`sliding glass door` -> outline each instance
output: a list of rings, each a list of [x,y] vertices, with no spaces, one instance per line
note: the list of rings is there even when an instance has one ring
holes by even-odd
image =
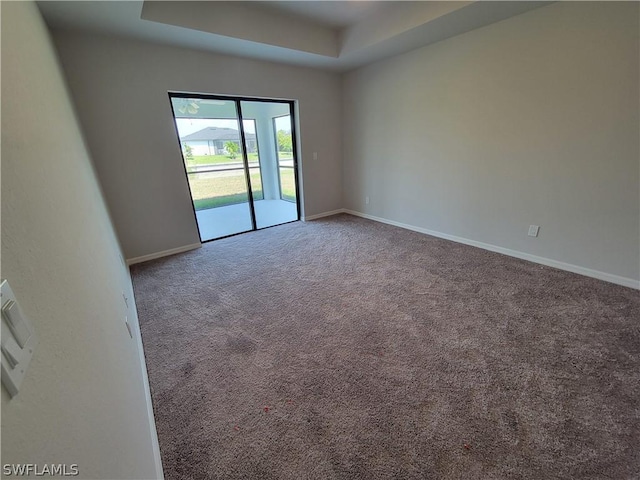
[[[288,101],[245,99],[220,96],[170,93],[170,99],[201,240],[206,241],[298,220],[299,212],[297,189],[297,164],[295,154],[295,132],[293,118],[293,103]]]
[[[278,171],[279,175],[279,187],[280,199],[286,201],[295,203],[297,198],[295,178],[293,143],[293,138],[292,134],[293,128],[290,115],[287,114],[273,118],[274,127],[273,128],[276,135]]]
[[[291,119],[291,107],[290,103],[263,101],[244,101],[240,102],[243,118],[248,117],[256,119],[256,134],[259,141],[259,155],[261,159],[261,171],[263,186],[263,196],[261,200],[254,202],[254,208],[257,228],[263,228],[288,222],[298,220],[298,213],[295,172],[293,167],[294,163],[293,140],[293,130],[291,122],[281,121],[286,118]],[[284,161],[290,168],[285,174],[285,184],[282,180],[282,166]],[[288,160],[282,160],[283,155],[288,156]],[[282,196],[284,184],[286,195]]]

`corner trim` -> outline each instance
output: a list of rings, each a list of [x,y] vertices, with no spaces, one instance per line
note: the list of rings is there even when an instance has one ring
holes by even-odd
[[[342,209],[344,213],[395,226],[440,238],[472,246],[494,252],[563,270],[612,283],[631,288],[640,290],[640,280],[620,276],[583,267],[506,248],[490,244],[448,234],[390,220],[367,214],[347,209]]]
[[[202,247],[202,243],[195,243],[188,245],[184,246],[166,250],[142,256],[132,258],[125,260],[128,266],[164,257],[200,248]]]
[[[329,216],[337,215],[338,214],[347,212],[348,211],[342,208],[338,209],[321,213],[308,216],[304,216],[301,221],[308,221],[317,219]]]

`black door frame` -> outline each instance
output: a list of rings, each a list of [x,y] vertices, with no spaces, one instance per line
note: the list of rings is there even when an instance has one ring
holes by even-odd
[[[258,97],[235,96],[211,94],[169,91],[168,93],[172,116],[174,120],[174,126],[181,156],[185,177],[190,194],[193,213],[201,243],[218,240],[241,234],[294,222],[300,220],[300,206],[297,139],[295,100],[277,99]],[[231,101],[235,104],[239,125],[245,174],[252,226],[251,230],[236,233],[203,241],[201,235],[190,185],[189,185],[187,168],[177,127],[176,118],[172,98],[190,98]],[[251,186],[246,138],[244,129],[241,102],[251,102],[280,103],[288,105],[291,118],[293,160],[296,200],[296,207],[297,219],[268,227],[257,228],[253,194]]]

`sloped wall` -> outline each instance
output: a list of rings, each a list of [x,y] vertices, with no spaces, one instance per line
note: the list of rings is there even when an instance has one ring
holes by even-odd
[[[22,463],[78,465],[79,478],[142,479],[161,478],[162,472],[151,408],[131,283],[69,99],[50,38],[34,2],[2,2],[2,277],[7,279],[39,336],[39,343],[19,394],[11,399],[2,387],[2,464]],[[128,316],[134,337],[130,336],[123,320]],[[123,293],[129,297],[129,308],[124,304]]]

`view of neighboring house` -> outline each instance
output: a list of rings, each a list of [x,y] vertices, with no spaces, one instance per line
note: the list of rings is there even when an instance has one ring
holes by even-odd
[[[238,130],[230,128],[212,127],[208,127],[180,138],[183,150],[189,145],[192,149],[192,153],[197,156],[204,155],[223,155],[228,153],[225,148],[225,143],[231,141],[239,145],[240,134]],[[256,152],[256,134],[245,132],[247,147],[249,152]]]

